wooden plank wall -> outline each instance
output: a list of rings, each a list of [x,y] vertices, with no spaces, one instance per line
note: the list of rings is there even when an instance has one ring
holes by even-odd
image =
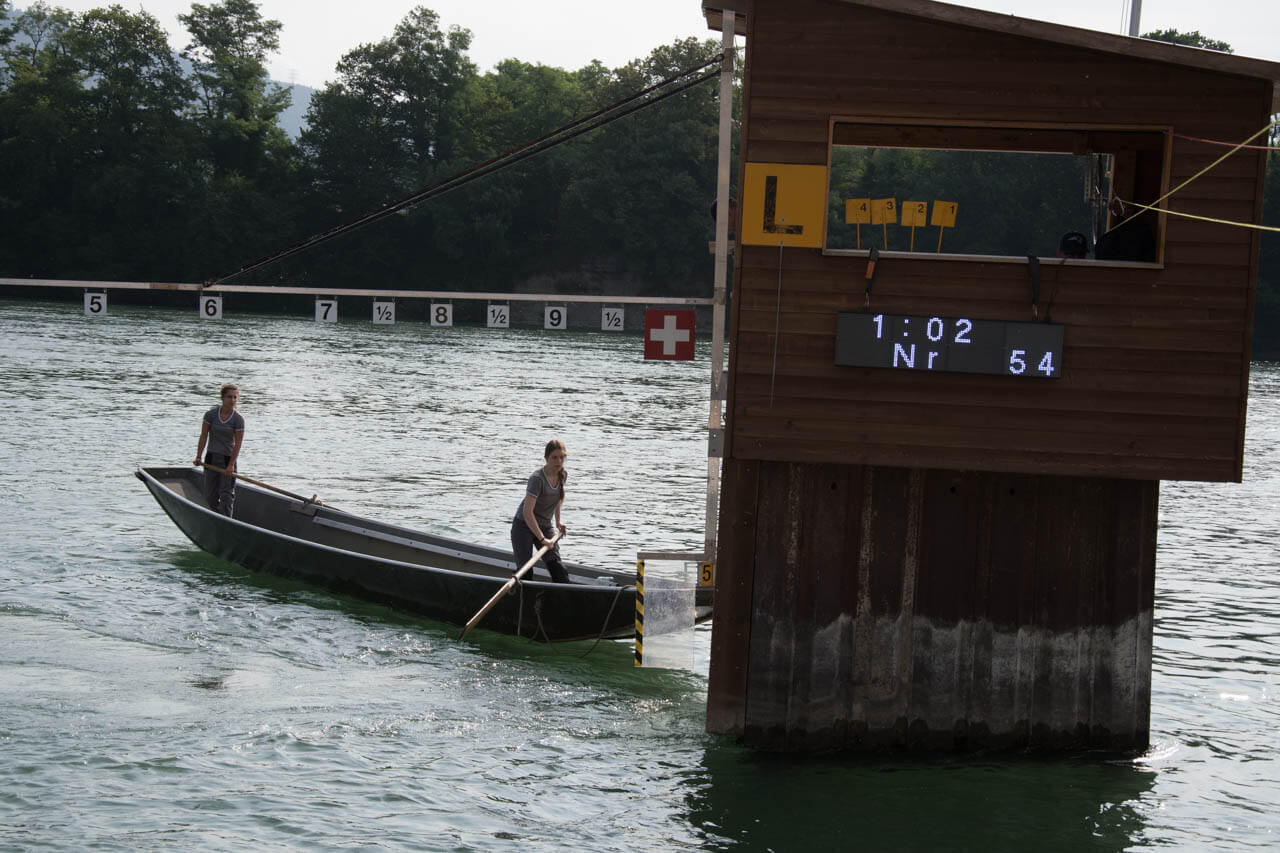
[[[1169,218],[1164,269],[1045,267],[1042,287],[1053,321],[1066,325],[1064,379],[1030,384],[1003,378],[834,367],[835,313],[863,308],[863,259],[823,256],[819,250],[784,249],[780,299],[778,248],[738,248],[707,729],[782,749],[885,746],[1145,746],[1148,735],[1158,479],[1234,480],[1240,478],[1257,239],[1250,231]],[[832,117],[895,116],[905,119],[1164,125],[1189,136],[1240,141],[1267,123],[1271,84],[922,20],[833,0],[754,0],[748,17],[743,160],[825,165]],[[1030,319],[1025,264],[885,258],[876,277],[874,307],[887,313]],[[1262,157],[1250,152],[1229,161],[1175,196],[1174,208],[1225,219],[1255,221],[1261,204]],[[1207,166],[1223,149],[1175,138],[1170,183],[1175,186]]]
[[[729,453],[733,458],[814,461],[1159,479],[1236,480],[1241,476],[1256,238],[1251,231],[1169,217],[1164,269],[1047,265],[1042,272],[1042,310],[1051,300],[1051,320],[1066,325],[1063,379],[1047,381],[835,367],[835,313],[863,309],[862,276],[866,260],[791,248],[781,252],[781,297],[778,248],[742,246],[735,304]],[[755,3],[749,43],[745,160],[825,165],[830,118],[844,116],[895,116],[903,119],[1171,125],[1177,134],[1240,141],[1266,124],[1271,95],[1269,83],[940,24],[829,0]],[[986,263],[922,258],[881,260],[873,293],[874,310],[897,314],[954,315],[1030,321],[1030,287],[1026,263]],[[1174,196],[1173,208],[1217,218],[1252,222],[1261,202],[1260,152],[1242,152]],[[1172,148],[1171,187],[1196,174],[1226,149],[1177,138]]]
[[[1152,482],[859,466],[734,462],[725,471],[736,497],[725,513],[738,519],[743,505],[755,505],[753,535],[727,542],[721,565],[754,566],[718,590],[708,729],[740,733],[754,745],[790,749],[902,746],[932,748],[1049,746],[1130,747],[1147,743],[1158,483]],[[720,631],[723,607],[736,630]]]

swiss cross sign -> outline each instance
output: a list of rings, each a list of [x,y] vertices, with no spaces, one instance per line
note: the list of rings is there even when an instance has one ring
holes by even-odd
[[[692,310],[679,310],[647,309],[645,315],[644,358],[666,360],[694,360],[694,352],[696,321],[696,312]]]

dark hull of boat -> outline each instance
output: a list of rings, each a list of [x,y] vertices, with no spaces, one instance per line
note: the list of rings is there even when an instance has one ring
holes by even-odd
[[[459,625],[464,624],[503,586],[515,569],[509,552],[422,533],[282,496],[242,482],[237,487],[234,519],[209,510],[201,494],[202,473],[196,468],[139,468],[136,473],[179,529],[204,551],[252,570],[299,580]],[[541,568],[516,591],[500,600],[478,627],[548,642],[631,636],[634,632],[635,606],[634,576],[566,563],[573,584],[553,584]]]

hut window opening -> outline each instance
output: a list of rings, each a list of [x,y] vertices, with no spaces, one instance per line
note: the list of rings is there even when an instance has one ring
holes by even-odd
[[[1105,263],[1117,261],[1159,263],[1162,255],[1162,224],[1156,214],[1146,213],[1113,231],[1138,208],[1124,208],[1123,202],[1151,203],[1164,193],[1167,132],[1162,129],[1120,130],[894,125],[869,122],[832,122],[824,251],[831,254],[876,250],[955,257],[1068,257]]]

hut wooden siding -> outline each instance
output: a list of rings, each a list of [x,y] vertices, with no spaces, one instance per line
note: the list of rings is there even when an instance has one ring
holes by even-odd
[[[731,372],[733,387],[728,453],[732,458],[835,462],[1156,479],[1240,480],[1258,236],[1246,230],[1169,216],[1165,228],[1164,269],[1044,264],[1040,308],[1066,327],[1062,378],[1050,381],[837,367],[834,362],[836,312],[863,310],[862,260],[791,247],[781,252],[781,295],[778,249],[756,246],[740,248]],[[832,0],[754,3],[749,40],[744,161],[826,165],[831,121],[844,117],[899,118],[911,124],[952,121],[1052,125],[1171,127],[1177,135],[1241,141],[1266,124],[1273,97],[1269,82],[937,22]],[[1027,264],[933,259],[922,256],[882,258],[871,298],[875,312],[1030,321],[1030,288]],[[1174,195],[1171,207],[1207,217],[1254,222],[1261,205],[1262,153],[1244,150]],[[1175,136],[1169,166],[1170,188],[1195,175],[1226,150]],[[961,210],[961,226],[975,228],[982,211]],[[774,326],[779,326],[775,369]]]
[[[910,747],[934,749],[1025,746],[1122,748],[1145,745],[1149,732],[1150,666],[1158,483],[1145,481],[853,466],[742,462],[726,467],[724,515],[730,524],[719,558],[726,570],[717,583],[707,729],[743,735],[753,744],[785,749]]]
[[[1041,310],[1065,328],[1063,377],[1053,380],[837,367],[834,363],[836,314],[862,310],[866,258],[792,247],[778,247],[738,246],[730,343],[729,386],[707,731],[742,735],[750,743],[788,749],[883,746],[1145,746],[1148,740],[1158,479],[1237,480],[1241,477],[1257,233],[1168,216],[1160,267],[1086,263],[1042,266]],[[1179,135],[1240,141],[1267,124],[1277,67],[1239,58],[1178,63],[1176,49],[1033,22],[1000,16],[918,0],[750,0],[741,161],[826,166],[834,120],[897,118],[883,129],[928,137],[931,124],[1164,128]],[[885,254],[871,294],[875,312],[1029,321],[1030,289],[1026,262]],[[1174,196],[1171,208],[1222,219],[1259,221],[1265,160],[1253,151],[1239,153]],[[1226,149],[1174,136],[1167,147],[1168,188],[1196,175]]]

